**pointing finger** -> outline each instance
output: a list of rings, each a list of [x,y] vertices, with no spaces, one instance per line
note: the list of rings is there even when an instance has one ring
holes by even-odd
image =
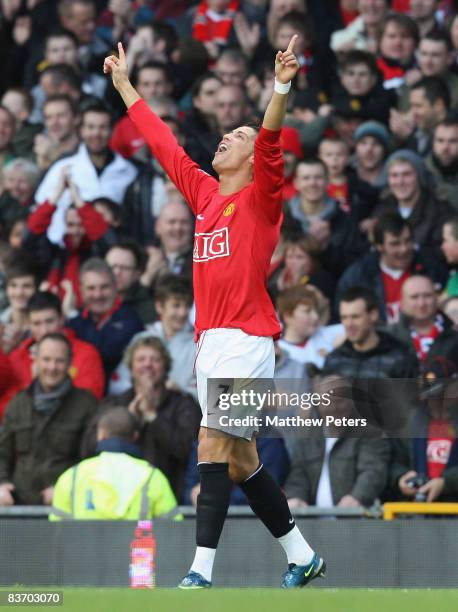
[[[294,46],[298,37],[298,35],[296,34],[294,35],[293,35],[290,41],[286,51],[293,52]]]
[[[122,43],[120,42],[118,42],[118,48],[119,58],[122,60],[126,59],[125,58],[125,54]]]

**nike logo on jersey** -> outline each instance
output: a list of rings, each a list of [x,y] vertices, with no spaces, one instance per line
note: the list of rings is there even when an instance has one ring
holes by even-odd
[[[289,524],[293,524],[294,523],[294,519],[292,518],[289,519]]]
[[[200,214],[197,214],[197,220],[204,220],[204,216]]]
[[[226,227],[207,233],[196,233],[195,236],[193,254],[193,261],[197,263],[204,262],[216,258],[227,257],[230,255],[229,240],[229,235],[228,228]]]

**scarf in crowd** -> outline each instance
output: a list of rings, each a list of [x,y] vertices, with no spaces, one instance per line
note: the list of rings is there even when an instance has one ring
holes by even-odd
[[[72,380],[67,376],[61,384],[56,388],[48,392],[44,391],[38,379],[33,382],[33,407],[36,411],[45,413],[46,412],[51,412],[57,409],[59,406],[63,397],[69,392],[72,386]]]
[[[420,334],[413,328],[411,328],[411,337],[418,358],[420,362],[423,362],[426,358],[431,347],[435,340],[444,330],[444,321],[442,316],[438,315],[430,330],[425,334]]]

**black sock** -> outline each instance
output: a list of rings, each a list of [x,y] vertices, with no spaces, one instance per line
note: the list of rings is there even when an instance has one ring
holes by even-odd
[[[278,538],[287,534],[295,525],[294,519],[292,518],[286,498],[279,486],[261,464],[255,473],[247,480],[238,484],[247,497],[249,504],[253,511],[264,524],[274,537]]]
[[[200,474],[201,488],[197,499],[196,530],[196,540],[197,546],[216,549],[222,530],[227,513],[232,486],[228,473],[228,463],[202,463],[197,465]]]

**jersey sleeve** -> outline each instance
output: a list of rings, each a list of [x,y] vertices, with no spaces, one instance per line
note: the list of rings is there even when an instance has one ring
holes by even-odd
[[[280,139],[281,131],[274,131],[263,128],[262,127],[255,141],[254,154],[254,175],[253,187],[254,201],[257,213],[263,215],[269,223],[277,224],[282,214],[282,197],[284,182],[284,169],[283,156],[280,143]]]
[[[217,189],[218,184],[217,180],[206,173],[191,159],[179,145],[171,130],[148,106],[144,100],[140,99],[128,109],[129,116],[145,139],[154,156],[184,197],[194,213],[197,214],[198,201],[202,195],[213,189]]]

